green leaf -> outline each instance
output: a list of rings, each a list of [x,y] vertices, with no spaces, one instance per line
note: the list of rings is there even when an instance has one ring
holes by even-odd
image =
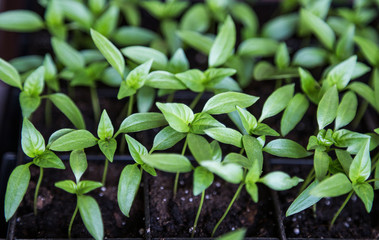
[[[13,10],[9,11],[3,12],[0,15],[0,29],[8,31],[21,32],[32,32],[42,30],[44,27],[44,23],[41,17],[36,13],[31,11],[25,10]]]
[[[56,154],[51,151],[47,150],[45,150],[42,154],[33,159],[33,163],[38,166],[44,168],[48,168],[65,169],[65,166],[62,161]]]
[[[140,65],[131,71],[128,75],[126,79],[126,85],[130,87],[137,90],[137,89],[141,88],[146,80],[149,73],[150,69],[152,65],[152,59],[151,59],[146,62]]]
[[[71,180],[63,180],[65,181],[60,181],[55,183],[54,186],[63,190],[67,192],[72,194],[76,194],[77,190],[77,185]]]
[[[354,25],[350,25],[345,31],[337,43],[336,48],[336,56],[341,59],[345,59],[353,55],[354,49],[354,43],[355,27]]]
[[[97,140],[89,131],[85,130],[76,130],[71,132],[64,135],[53,142],[51,143],[50,148],[51,150],[56,151],[70,151],[83,149],[91,147],[97,144]]]
[[[41,97],[37,96],[32,96],[28,95],[28,93],[22,91],[19,96],[19,99],[22,112],[22,116],[28,118],[35,112],[40,105],[41,101]]]
[[[163,128],[155,137],[153,142],[153,146],[152,148],[154,151],[159,150],[165,150],[170,148],[175,145],[180,141],[186,136],[186,133],[182,133],[178,132],[168,125],[167,127]]]
[[[263,149],[266,152],[272,155],[280,157],[295,158],[303,158],[311,155],[311,153],[306,151],[301,145],[294,141],[287,139],[277,139],[268,143]]]
[[[183,42],[184,42],[188,45],[197,50],[207,55],[209,55],[210,52],[213,45],[214,40],[211,38],[194,31],[184,30],[176,32]]]
[[[345,150],[336,149],[335,151],[337,158],[339,162],[343,168],[346,174],[350,174],[349,173],[350,166],[353,160],[353,159],[349,153]]]
[[[278,171],[274,171],[269,173],[260,179],[259,178],[259,182],[263,183],[267,186],[276,191],[280,191],[287,190],[297,185],[298,183],[304,181],[296,176],[291,178],[289,175],[283,172]]]
[[[85,64],[84,60],[81,54],[71,46],[67,43],[57,38],[53,37],[51,41],[52,46],[55,53],[60,62],[65,66],[70,69],[76,70],[84,68]]]
[[[322,20],[322,19],[315,15],[311,12],[305,9],[301,9],[300,12],[300,21],[305,24],[320,41],[324,46],[330,50],[332,50],[335,42],[335,35],[333,31],[327,23]]]
[[[28,72],[36,69],[42,65],[43,65],[43,59],[41,56],[37,55],[25,55],[27,56],[23,56],[15,58],[14,58],[8,62],[20,73],[25,73],[25,75],[28,75],[27,71]]]
[[[157,38],[157,34],[151,30],[140,27],[134,26],[122,26],[117,29],[112,36],[113,41],[117,43],[119,45],[125,46],[140,45],[144,45],[148,44],[152,41]]]
[[[314,158],[314,166],[316,178],[317,180],[321,181],[326,177],[329,167],[329,163],[330,163],[332,159],[331,158],[326,152],[316,149],[315,151]]]
[[[189,69],[189,63],[184,51],[182,50],[184,49],[181,48],[177,49],[173,56],[171,58],[168,64],[168,70],[173,73],[177,73],[185,71]]]
[[[70,120],[76,128],[81,129],[85,129],[85,125],[83,117],[79,109],[71,99],[66,95],[62,93],[57,93],[53,94],[47,95],[48,99],[52,101],[55,106]]]
[[[154,69],[163,70],[166,68],[168,60],[166,56],[161,52],[157,50],[148,47],[138,46],[133,46],[129,47],[126,47],[121,50],[124,55],[129,58],[135,62],[139,64],[145,63],[151,59],[153,59],[152,68]]]
[[[281,43],[279,46],[275,56],[275,62],[276,66],[280,69],[284,69],[288,67],[290,62],[290,58],[287,46],[285,43]]]
[[[276,41],[272,39],[266,38],[253,38],[245,40],[241,43],[238,49],[238,55],[242,56],[253,57],[266,57],[273,56],[276,52],[279,45],[280,44]]]
[[[205,168],[201,166],[197,166],[194,171],[193,182],[193,195],[196,196],[203,192],[204,191],[212,184],[214,179],[214,175]]]
[[[206,79],[204,73],[197,69],[192,69],[181,73],[175,74],[175,77],[180,80],[183,84],[191,90],[195,92],[202,92],[205,90],[204,83]]]
[[[303,94],[299,93],[297,93],[290,101],[287,106],[283,114],[281,121],[280,127],[281,135],[283,136],[287,135],[290,131],[294,129],[296,125],[300,122],[303,117],[308,109],[309,105],[309,101],[307,99]]]
[[[113,33],[117,26],[119,18],[119,14],[120,10],[118,6],[114,5],[110,5],[108,9],[97,19],[94,25],[94,29],[106,37],[110,37],[112,33]]]
[[[222,178],[226,181],[231,183],[236,184],[240,183],[243,179],[243,172],[242,167],[236,164],[230,163],[225,164],[218,162],[210,160],[211,161],[201,161],[200,165],[206,168],[206,169]]]
[[[156,93],[155,89],[150,87],[145,86],[141,88],[140,88],[138,92],[137,93],[137,108],[139,113],[144,113],[149,112],[155,101],[156,95],[155,97]]]
[[[105,0],[90,0],[88,1],[88,5],[90,9],[90,10],[96,14],[98,14],[104,9],[106,2]]]
[[[167,121],[172,128],[179,132],[187,132],[190,130],[189,126],[192,122],[194,118],[194,115],[192,111],[187,105],[179,103],[161,103],[157,102],[156,104],[159,109],[160,109],[164,116]]]
[[[59,3],[60,7],[63,11],[64,15],[69,19],[77,23],[81,26],[89,30],[89,29],[93,22],[93,17],[91,13],[87,7],[81,2],[80,2],[73,0],[67,0],[63,1],[56,1]]]
[[[79,183],[80,179],[86,170],[88,166],[86,155],[84,151],[85,150],[75,150],[71,152],[69,161],[71,170],[72,170],[75,176],[76,180],[77,183],[78,181]]]
[[[367,134],[364,134],[347,130],[345,129],[340,129],[342,130],[338,130],[333,133],[332,138],[334,141],[335,146],[342,148],[347,148],[347,151],[351,154],[356,154],[361,150],[362,146],[366,144],[368,140],[370,143],[370,138],[372,137]]]
[[[96,46],[107,60],[113,68],[115,68],[120,75],[124,77],[125,66],[125,62],[123,57],[120,51],[105,37],[100,33],[92,29],[91,30],[91,36]]]
[[[18,72],[12,65],[0,58],[0,79],[7,84],[11,86],[16,87],[20,89],[22,89],[22,85],[20,76]]]
[[[123,120],[118,131],[115,135],[115,138],[118,134],[122,133],[137,132],[151,129],[167,125],[167,122],[164,117],[161,113],[149,112],[151,113],[136,113],[131,115]]]
[[[201,136],[194,134],[188,134],[187,138],[188,144],[188,146],[192,154],[196,161],[200,163],[202,161],[207,160],[211,160],[213,159],[213,155],[211,146],[205,138]]]
[[[42,154],[45,150],[45,142],[43,137],[41,134],[33,125],[27,118],[24,118],[22,127],[21,136],[21,142],[22,148],[25,154],[30,157],[33,158],[38,156]]]
[[[265,119],[274,116],[286,108],[291,99],[292,99],[294,91],[294,84],[290,84],[279,88],[272,93],[265,102],[264,107],[263,105],[262,113],[258,121],[258,122],[262,122]]]
[[[83,195],[79,195],[77,196],[78,202],[78,206],[80,214],[81,217],[86,228],[91,235],[91,236],[97,240],[99,240],[103,239],[104,235],[103,223],[101,214],[100,209],[96,201],[93,197]]]
[[[114,155],[117,148],[117,141],[114,139],[112,138],[108,140],[106,139],[102,139],[98,141],[98,144],[101,151],[107,159],[111,162],[113,162]]]
[[[257,203],[259,199],[258,191],[258,187],[256,183],[252,182],[247,182],[246,185],[246,190],[249,194],[255,203]]]
[[[372,66],[378,67],[379,65],[379,48],[376,43],[364,37],[357,36],[353,38],[355,39],[354,40],[362,52],[365,57]]]
[[[251,131],[251,135],[252,134],[260,136],[280,136],[280,134],[266,124],[262,123],[258,123],[257,127]]]
[[[204,130],[205,133],[212,138],[222,143],[233,145],[240,148],[242,147],[242,134],[235,130],[231,128],[221,127],[214,127],[216,128],[211,128]]]
[[[31,176],[29,168],[30,164],[26,164],[24,165],[20,165],[15,168],[12,172],[9,178],[5,195],[4,206],[4,214],[7,222],[12,218],[21,202],[27,190]]]
[[[142,157],[143,155],[147,155],[148,153],[147,149],[143,145],[133,138],[126,134],[125,133],[125,138],[127,142],[129,151],[132,157],[137,163],[142,165],[144,162],[143,163]]]
[[[270,19],[268,22],[263,25],[262,32],[263,37],[269,38],[271,39],[282,40],[286,39],[292,36],[296,29],[297,23],[299,18],[297,14],[293,13],[289,14],[286,14],[280,15],[277,17]]]
[[[257,16],[253,9],[252,9],[248,3],[240,2],[236,2],[233,4],[231,4],[230,12],[231,12],[233,18],[237,21],[243,24],[243,28],[241,29],[241,33],[242,39],[244,39],[252,37],[256,35],[259,27],[258,17]]]
[[[176,173],[181,172],[179,173],[189,172],[192,170],[192,166],[189,160],[184,156],[177,154],[170,153],[166,154],[157,154],[145,155],[141,156],[143,161],[144,162],[150,166],[163,171],[167,172]]]
[[[220,83],[225,79],[235,74],[236,74],[237,71],[235,69],[231,68],[209,68],[204,72],[206,79],[206,83],[209,87],[213,86],[213,87],[219,83]]]
[[[142,176],[142,172],[135,163],[134,165],[127,165],[123,170],[121,173],[119,182],[118,187],[117,200],[120,208],[122,212],[125,216],[129,217],[130,210],[132,206],[134,200],[139,188]]]
[[[153,88],[162,89],[182,90],[187,88],[180,80],[176,78],[174,74],[164,71],[154,71],[149,74],[145,82],[145,85]]]
[[[190,127],[190,132],[196,134],[205,134],[204,130],[215,127],[224,127],[226,126],[215,119],[210,115],[206,113],[202,112],[194,115],[194,119],[191,124]]]
[[[284,79],[298,77],[298,73],[296,69],[295,68],[291,68],[279,69],[275,67],[270,63],[266,61],[259,61],[254,67],[253,76],[255,80],[260,81],[267,80]]]
[[[249,168],[253,166],[256,161],[257,163],[257,165],[260,170],[258,171],[261,171],[263,167],[263,159],[262,146],[259,141],[255,138],[249,135],[244,135],[242,139],[243,145],[244,150],[245,148],[246,154],[247,156],[251,163],[252,163]]]
[[[287,217],[300,212],[306,209],[315,204],[323,198],[321,197],[317,197],[310,194],[311,191],[319,182],[316,180],[310,184],[292,203],[286,212],[286,217]]]
[[[337,114],[335,122],[335,128],[336,130],[341,128],[349,124],[354,118],[356,114],[358,105],[358,101],[356,96],[353,92],[349,91],[349,92],[345,93],[337,110]]]
[[[318,104],[319,102],[319,97],[320,87],[318,83],[313,77],[310,72],[307,71],[301,68],[299,68],[299,72],[301,83],[301,87],[303,91],[313,103]]]
[[[356,93],[361,97],[371,104],[371,105],[375,107],[376,105],[375,94],[373,90],[366,84],[362,82],[354,82],[352,83],[347,87]]]
[[[370,184],[365,182],[366,183],[355,183],[352,185],[354,191],[362,201],[364,204],[367,212],[370,213],[372,208],[374,197],[374,191],[371,185]]]
[[[48,143],[47,147],[49,147],[53,141],[54,141],[64,135],[70,132],[75,131],[75,129],[65,128],[58,130],[53,133],[50,137],[48,141]]]
[[[251,113],[244,109],[238,106],[236,107],[241,120],[243,126],[246,131],[246,132],[250,134],[257,126],[257,121],[256,119]]]
[[[325,49],[316,47],[305,47],[303,48],[302,48],[296,52],[293,58],[293,65],[299,66],[310,69],[310,68],[314,68],[320,66],[321,66],[327,63],[328,53]]]
[[[224,159],[223,163],[226,164],[227,164],[231,163],[236,164],[242,167],[247,169],[251,168],[252,164],[252,161],[251,161],[247,158],[240,154],[231,152],[233,153],[231,153],[227,154]]]
[[[351,79],[357,60],[357,56],[353,56],[333,67],[328,74],[326,79],[329,81],[330,85],[332,85],[336,84],[336,85],[339,91],[345,88],[348,84]]]
[[[243,240],[246,232],[246,229],[238,229],[240,230],[236,230],[223,235],[220,237],[216,239],[218,240]]]
[[[358,153],[354,158],[349,170],[349,176],[350,180],[354,183],[361,183],[365,181],[369,178],[371,170],[370,146],[370,141],[368,138],[366,141],[361,147]]]
[[[77,186],[77,194],[85,194],[95,189],[99,188],[103,186],[102,183],[93,181],[85,180],[84,181],[80,181]]]
[[[109,139],[113,136],[114,130],[111,120],[108,115],[106,110],[104,109],[102,113],[98,127],[97,132],[98,135],[101,140],[108,139]]]
[[[183,30],[189,30],[199,32],[204,32],[209,28],[210,22],[210,17],[207,9],[205,5],[198,3],[200,4],[195,4],[189,9],[186,12],[181,19],[180,24],[180,29]]]
[[[342,195],[347,193],[351,191],[352,189],[352,185],[351,183],[345,174],[341,173],[338,173],[334,175],[325,179],[316,186],[310,191],[310,194],[317,197],[334,197]]]
[[[235,111],[237,106],[244,108],[248,107],[254,104],[259,98],[254,96],[242,93],[232,92],[227,92],[225,93],[221,93],[214,96],[207,101],[204,107],[202,112],[206,112],[210,114],[220,114],[229,113]]]
[[[339,103],[337,87],[334,85],[326,91],[326,92],[321,99],[318,105],[317,112],[317,120],[319,128],[319,129],[323,129],[324,128],[328,125],[333,122],[336,117],[338,108],[338,101]]]
[[[208,65],[211,67],[216,67],[221,65],[225,63],[229,57],[233,54],[236,40],[236,31],[234,23],[231,17],[229,16],[228,16],[225,21],[223,25],[220,29],[213,44],[209,54]]]

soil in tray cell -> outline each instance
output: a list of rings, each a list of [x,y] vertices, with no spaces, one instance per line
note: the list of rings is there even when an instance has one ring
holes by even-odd
[[[192,191],[192,187],[193,175],[189,173],[184,174],[180,174],[177,196],[173,200],[173,187],[175,174],[169,174],[158,171],[158,177],[149,177],[149,185],[151,228],[152,237],[190,237],[201,196],[193,196]],[[254,203],[244,188],[236,202],[235,202],[227,216],[216,232],[216,236],[243,227],[247,228],[247,236],[268,237],[273,237],[277,236],[277,226],[270,194],[265,188],[260,186],[259,192],[261,201],[257,204]],[[236,184],[230,184],[216,177],[214,183],[206,190],[204,203],[196,231],[195,237],[210,237],[214,227],[225,211],[238,187]]]
[[[378,205],[374,203],[371,213],[367,213],[363,204],[357,196],[353,195],[337,219],[332,229],[329,230],[329,225],[336,213],[348,195],[334,198],[325,198],[319,201],[316,205],[316,211],[314,212],[312,207],[301,212],[288,217],[284,216],[289,206],[297,196],[300,189],[301,184],[295,188],[288,191],[279,192],[279,198],[281,202],[281,206],[283,215],[283,221],[285,228],[287,237],[294,238],[337,238],[366,239],[370,238],[379,239],[379,211]],[[305,179],[308,173],[311,169],[311,165],[307,166],[285,165],[280,166],[273,166],[273,170],[281,170],[290,174],[291,176],[295,175]],[[376,193],[374,200],[379,197],[379,194]]]
[[[67,165],[65,170],[45,169],[43,181],[40,188],[38,202],[38,213],[36,217],[33,212],[33,202],[35,185],[38,178],[39,168],[32,166],[31,169],[32,178],[29,188],[18,212],[16,223],[15,237],[20,238],[68,238],[68,226],[76,205],[76,196],[54,187],[54,183],[63,180],[69,179],[75,180],[71,171]],[[94,197],[99,205],[101,210],[104,227],[104,233],[106,238],[129,237],[142,237],[144,233],[144,216],[143,191],[140,190],[134,203],[131,210],[130,218],[125,217],[119,209],[117,202],[117,189],[119,176],[125,164],[123,163],[110,163],[107,178],[106,188],[94,190],[90,195]],[[103,161],[97,162],[88,162],[89,167],[82,179],[89,180],[101,181],[103,169]],[[72,229],[72,238],[91,238],[80,218],[79,212],[75,219]]]

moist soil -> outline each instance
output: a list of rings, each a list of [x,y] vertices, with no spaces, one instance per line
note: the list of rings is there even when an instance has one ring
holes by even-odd
[[[173,186],[175,174],[159,172],[157,177],[149,177],[148,181],[149,185],[151,229],[152,238],[171,237],[190,237],[192,229],[200,201],[201,195],[195,196],[192,195],[192,183],[193,175],[190,173],[180,174],[177,196],[173,200]],[[247,232],[246,237],[277,237],[277,225],[275,217],[274,209],[269,192],[266,188],[259,186],[259,193],[261,201],[257,204],[253,202],[251,198],[243,188],[238,199],[232,207],[229,213],[223,222],[219,227],[215,235],[218,236],[236,229],[243,227],[247,227]],[[213,183],[206,191],[204,202],[196,231],[195,237],[210,237],[214,226],[224,213],[238,187],[236,184],[229,184],[217,177]]]
[[[285,213],[290,205],[297,196],[300,190],[301,184],[290,190],[278,193],[281,204],[282,216],[284,226],[287,237],[294,238],[333,238],[366,239],[370,238],[375,239],[379,239],[379,220],[377,216],[379,216],[379,208],[374,204],[370,214],[367,213],[363,204],[357,196],[353,195],[337,219],[332,229],[329,230],[329,225],[332,219],[344,201],[347,195],[334,198],[324,198],[316,204],[316,212],[311,208],[305,210],[301,212],[285,218]],[[272,170],[281,170],[286,172],[293,176],[295,175],[305,179],[311,169],[311,165],[306,166],[292,165],[273,165]],[[379,193],[375,193],[375,200],[379,197]]]
[[[42,183],[40,188],[37,206],[38,206],[38,213],[36,217],[33,212],[33,206],[34,190],[39,174],[39,167],[31,166],[31,181],[25,197],[17,213],[15,233],[16,238],[68,238],[68,226],[76,205],[76,196],[54,187],[54,183],[63,180],[69,179],[74,180],[74,177],[66,161],[66,170],[45,169]],[[104,233],[106,238],[129,237],[142,237],[145,231],[144,218],[143,190],[139,191],[130,213],[130,218],[125,217],[119,209],[117,202],[117,189],[119,176],[123,168],[126,164],[119,162],[109,163],[107,179],[106,188],[94,190],[90,195],[94,197],[99,205],[101,210],[104,226]],[[82,179],[87,180],[101,181],[101,177],[103,172],[103,161],[89,162],[89,166]],[[78,213],[75,219],[72,229],[72,238],[90,238],[91,236],[87,231]]]

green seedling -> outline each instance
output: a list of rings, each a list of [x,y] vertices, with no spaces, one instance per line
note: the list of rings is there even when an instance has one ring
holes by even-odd
[[[79,211],[82,220],[86,228],[93,238],[98,240],[104,238],[104,234],[102,218],[100,209],[96,201],[93,197],[84,195],[98,188],[103,186],[102,183],[88,180],[80,180],[82,176],[86,170],[88,166],[86,156],[84,150],[73,150],[70,155],[70,166],[75,176],[75,182],[71,180],[66,180],[55,183],[55,186],[69,193],[76,195],[77,199],[76,206],[69,225],[68,232],[68,236],[71,240],[71,232],[72,226],[78,211]]]
[[[4,210],[6,221],[8,221],[14,215],[22,200],[25,194],[29,184],[31,175],[29,167],[34,164],[40,168],[39,178],[35,189],[34,200],[34,214],[37,215],[37,203],[39,190],[43,176],[44,168],[48,168],[65,169],[63,162],[45,145],[45,141],[40,133],[27,118],[24,117],[21,135],[21,144],[23,151],[28,157],[32,158],[32,161],[28,163],[20,165],[14,169],[9,178],[5,195]]]

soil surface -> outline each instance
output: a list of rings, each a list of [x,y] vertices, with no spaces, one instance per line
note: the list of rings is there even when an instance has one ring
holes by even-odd
[[[42,183],[40,188],[37,206],[38,206],[38,213],[36,217],[33,212],[33,202],[35,185],[39,175],[39,168],[32,166],[31,171],[32,176],[29,188],[17,214],[17,221],[15,233],[15,238],[67,238],[68,234],[68,226],[76,205],[76,196],[54,187],[54,183],[63,180],[69,179],[74,180],[74,177],[66,161],[66,170],[45,169]],[[109,163],[107,179],[107,188],[98,189],[93,191],[90,195],[94,197],[100,206],[103,220],[105,237],[111,238],[124,237],[142,237],[145,231],[144,218],[143,189],[140,190],[131,210],[130,218],[125,217],[119,209],[117,202],[117,189],[119,176],[123,168],[127,164],[120,162]],[[103,161],[89,162],[88,168],[82,179],[87,180],[101,181],[101,177],[103,172]],[[72,238],[84,238],[91,237],[83,224],[79,212],[75,219],[72,229]]]
[[[192,173],[180,174],[177,197],[173,200],[173,186],[175,174],[159,172],[157,177],[149,177],[149,187],[151,222],[151,233],[153,238],[168,237],[190,237],[201,196],[192,196],[192,185],[193,177]],[[229,213],[217,230],[216,236],[218,236],[236,229],[243,227],[247,228],[247,237],[277,237],[277,227],[274,210],[269,191],[264,187],[260,185],[259,190],[260,201],[256,205],[247,193],[245,189],[242,190],[238,199],[232,207]],[[201,213],[196,231],[195,237],[210,237],[212,231],[217,222],[221,217],[226,209],[238,187],[236,184],[230,184],[216,177],[214,183],[206,190],[204,204]]]
[[[324,198],[316,204],[316,212],[311,208],[288,217],[285,217],[285,213],[290,205],[297,196],[302,184],[288,191],[278,192],[279,198],[281,202],[282,215],[287,237],[294,238],[337,238],[366,239],[368,238],[379,239],[379,208],[375,203],[370,214],[367,213],[363,204],[357,196],[353,195],[337,219],[332,229],[329,231],[329,225],[334,215],[345,200],[346,195],[334,198]],[[295,175],[305,179],[311,169],[311,165],[305,166],[287,165],[277,166],[271,166],[275,170],[281,170],[290,174],[291,176]],[[377,192],[375,198],[376,200],[379,196]]]

